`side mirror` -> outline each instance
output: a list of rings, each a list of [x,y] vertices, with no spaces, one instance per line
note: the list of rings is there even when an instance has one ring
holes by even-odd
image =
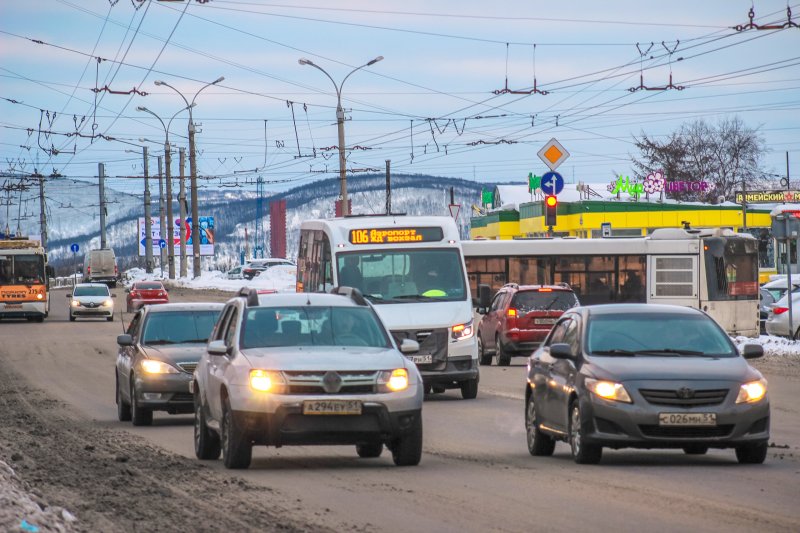
[[[491,295],[491,286],[484,284],[478,285],[478,305],[479,309],[488,309],[490,305]]]
[[[414,340],[406,338],[402,340],[400,347],[400,351],[404,354],[414,353],[419,351],[419,343]]]
[[[129,334],[122,334],[117,336],[117,344],[121,346],[132,346],[133,344],[133,339],[131,335]]]
[[[226,356],[229,352],[228,348],[223,340],[216,340],[211,342],[208,346],[207,351],[210,355],[217,356]]]
[[[742,354],[745,359],[754,359],[762,357],[764,354],[764,350],[762,345],[756,344],[745,344]]]
[[[550,354],[553,358],[558,359],[572,359],[575,357],[573,353],[570,345],[565,343],[556,343],[550,346]]]

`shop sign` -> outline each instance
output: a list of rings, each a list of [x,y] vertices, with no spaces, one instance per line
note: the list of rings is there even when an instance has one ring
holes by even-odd
[[[667,181],[661,171],[657,171],[649,174],[641,183],[631,182],[628,176],[620,176],[616,182],[611,182],[607,188],[613,194],[618,194],[622,192],[626,192],[631,196],[637,197],[645,193],[650,194],[654,194],[662,192],[683,192],[687,191],[698,192],[708,192],[715,188],[713,183],[702,181]]]
[[[770,203],[796,202],[800,201],[800,190],[754,190],[756,191],[735,192],[735,203],[743,204],[743,201],[749,204]]]

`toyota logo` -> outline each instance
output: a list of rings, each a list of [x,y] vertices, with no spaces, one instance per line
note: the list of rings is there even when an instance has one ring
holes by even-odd
[[[327,371],[322,380],[323,387],[326,393],[330,394],[339,392],[342,384],[342,380],[338,373],[331,371]]]
[[[694,397],[695,393],[695,391],[687,387],[684,387],[676,391],[677,397],[681,399],[690,399]]]

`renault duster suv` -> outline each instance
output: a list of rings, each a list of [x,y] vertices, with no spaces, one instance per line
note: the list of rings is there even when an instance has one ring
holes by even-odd
[[[246,468],[250,465],[253,445],[271,446],[325,444],[331,445],[354,444],[359,457],[379,457],[385,444],[390,450],[397,466],[417,465],[421,458],[423,384],[416,366],[402,354],[419,350],[417,341],[403,340],[399,350],[372,307],[356,289],[339,288],[337,294],[281,294],[259,295],[257,291],[245,288],[225,306],[195,373],[192,384],[195,406],[194,442],[198,459],[217,459],[222,452],[226,468]]]

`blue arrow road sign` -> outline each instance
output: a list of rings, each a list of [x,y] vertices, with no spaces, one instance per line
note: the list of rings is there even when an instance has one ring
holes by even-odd
[[[72,243],[70,247],[70,249],[73,253],[77,253],[78,252],[80,248],[78,244],[76,243]]]
[[[544,193],[549,195],[558,194],[563,190],[564,184],[563,176],[556,172],[546,172],[541,179],[541,188]]]
[[[160,239],[158,243],[160,248],[163,249],[167,247],[167,244],[165,240],[164,239]]]

